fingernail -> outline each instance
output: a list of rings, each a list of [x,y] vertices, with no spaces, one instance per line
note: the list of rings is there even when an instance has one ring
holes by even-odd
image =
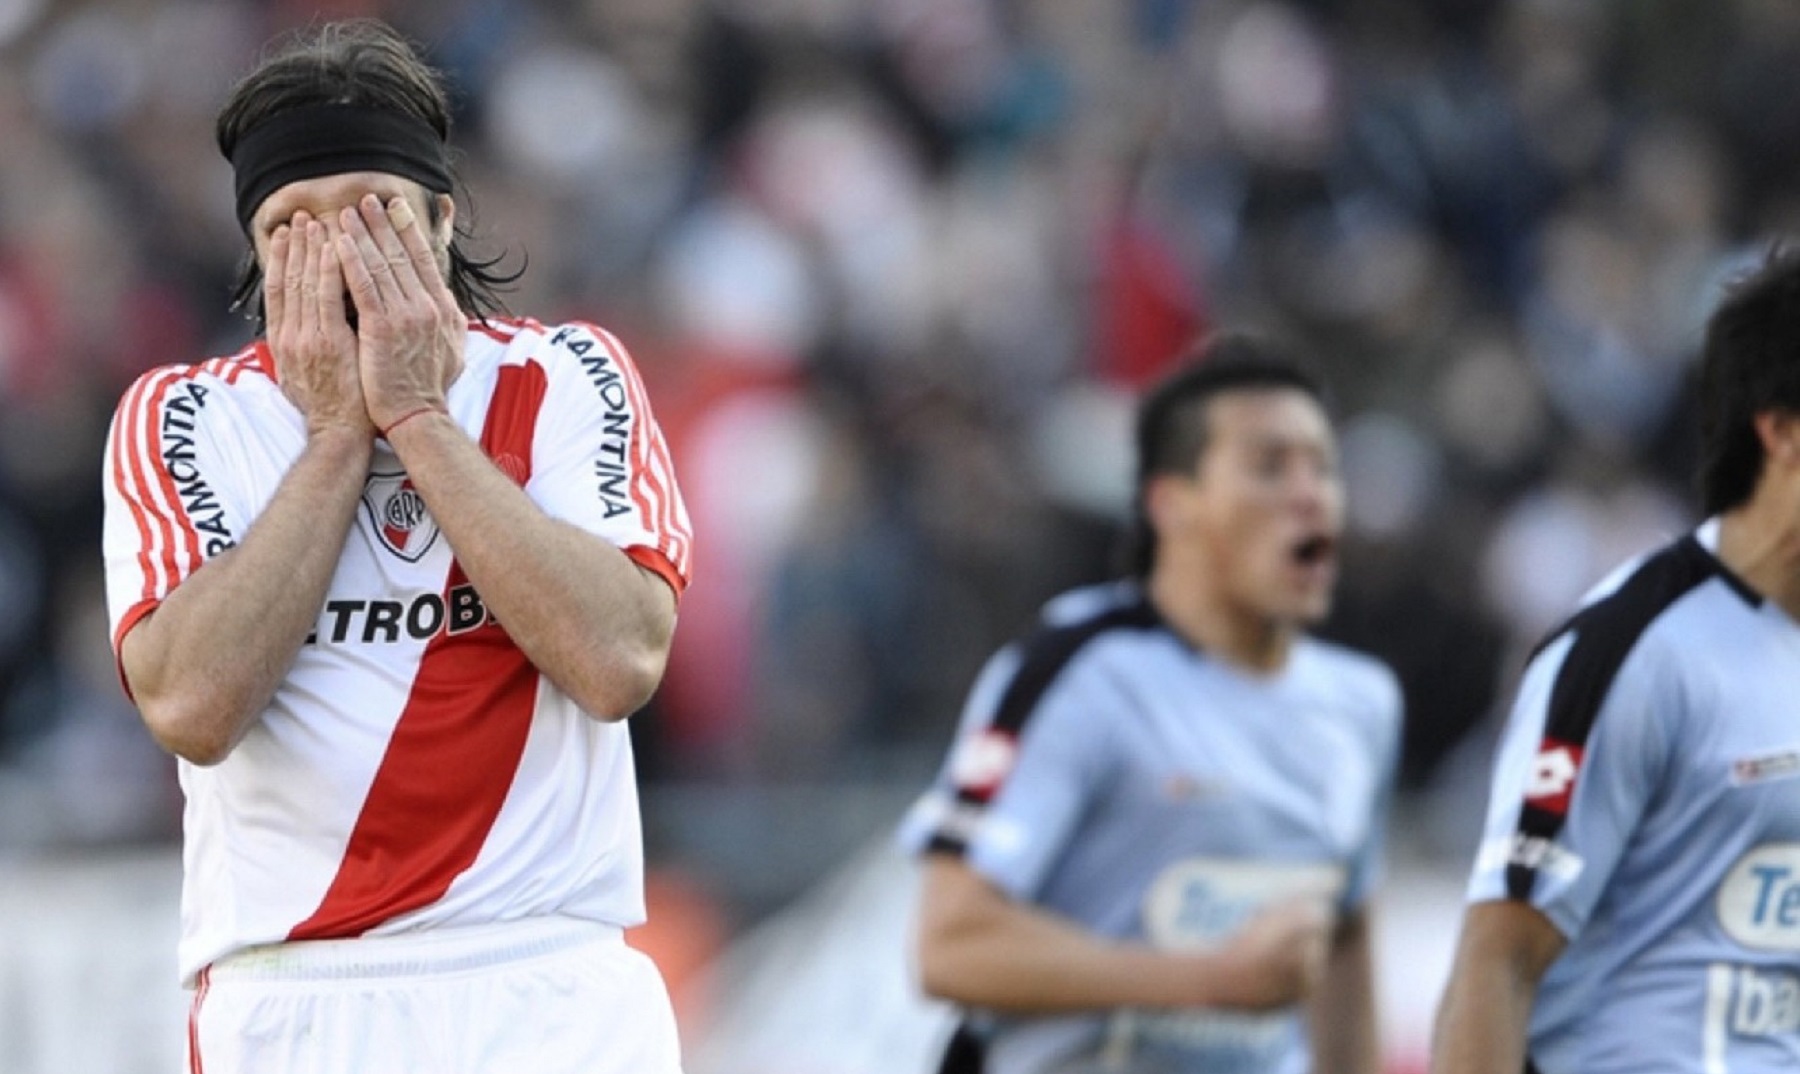
[[[389,214],[394,227],[398,230],[410,226],[414,221],[414,214],[409,203],[403,199],[397,198],[390,204]]]

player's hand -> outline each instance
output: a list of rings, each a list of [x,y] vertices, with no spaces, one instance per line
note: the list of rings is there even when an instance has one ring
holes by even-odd
[[[371,193],[340,212],[338,245],[347,285],[358,316],[358,363],[369,416],[377,428],[385,430],[400,419],[423,409],[445,410],[447,388],[461,369],[467,322],[443,276],[426,226],[405,198],[394,198],[385,204]]]
[[[346,317],[344,279],[337,253],[325,225],[302,210],[272,234],[265,262],[263,291],[267,339],[283,391],[305,417],[309,434],[342,428],[366,437],[373,436],[357,362],[357,338]]]
[[[1265,1010],[1289,1006],[1305,998],[1324,974],[1334,917],[1329,905],[1323,899],[1308,897],[1285,900],[1268,906],[1251,918],[1220,952],[1230,967],[1227,995],[1221,1005],[1254,1010]]]

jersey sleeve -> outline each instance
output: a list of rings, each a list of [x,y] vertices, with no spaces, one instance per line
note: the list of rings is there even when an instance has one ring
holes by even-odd
[[[220,408],[218,382],[187,367],[164,367],[142,375],[122,397],[109,430],[103,465],[103,552],[111,637],[116,656],[123,637],[174,589],[209,560],[236,545],[245,524],[241,505],[234,499],[229,467],[208,425]]]
[[[548,514],[598,535],[665,580],[678,596],[691,579],[692,531],[669,451],[634,363],[616,337],[593,325],[570,324],[548,329],[548,388],[527,491]]]
[[[1672,670],[1678,664],[1646,641],[1635,646],[1601,696],[1569,686],[1585,676],[1574,635],[1565,635],[1543,650],[1526,669],[1496,758],[1486,823],[1469,884],[1468,900],[1474,902],[1507,898],[1526,902],[1543,912],[1567,938],[1575,936],[1587,922],[1655,794],[1669,756],[1671,714],[1682,701]]]
[[[1084,715],[1109,709],[1081,696],[1084,686],[1079,675],[1066,672],[1021,715],[1007,701],[1020,680],[1021,660],[1017,648],[1009,648],[992,658],[972,689],[952,750],[933,786],[908,814],[901,826],[900,843],[910,851],[944,853],[963,858],[969,865],[1014,898],[1032,898],[1062,852],[1088,804],[1103,783],[1106,751],[1097,726]]]

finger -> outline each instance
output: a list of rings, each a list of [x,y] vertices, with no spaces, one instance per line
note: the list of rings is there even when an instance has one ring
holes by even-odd
[[[397,225],[389,215],[388,208],[375,195],[369,195],[360,200],[359,209],[380,254],[385,260],[402,295],[409,297],[424,294],[424,289],[413,263],[397,232]],[[404,200],[396,198],[396,202],[404,206]]]
[[[443,288],[444,284],[439,268],[437,253],[433,246],[425,224],[420,220],[409,202],[402,198],[395,198],[388,205],[388,215],[415,274],[426,292],[435,295]]]
[[[348,328],[344,292],[345,284],[334,235],[326,234],[322,243],[318,285],[318,313],[320,325],[325,332],[332,333]]]
[[[345,231],[351,238],[356,255],[371,279],[380,303],[379,310],[398,303],[404,299],[404,292],[394,275],[393,266],[381,251],[360,207],[346,207],[339,218]],[[365,203],[372,202],[379,208],[379,202],[371,195],[364,199]]]
[[[404,199],[396,199],[390,204],[389,215],[411,260],[425,293],[431,296],[443,312],[451,318],[451,323],[460,323],[463,316],[454,294],[448,285],[441,266],[439,252],[435,246],[429,229]]]
[[[309,220],[306,225],[305,257],[301,289],[301,306],[299,312],[300,328],[304,338],[322,331],[319,318],[318,296],[320,273],[325,239],[324,226],[315,220]]]
[[[380,313],[384,308],[376,280],[361,255],[358,242],[346,231],[340,231],[336,238],[337,258],[345,285],[349,292],[352,303],[362,318],[367,318]]]
[[[285,310],[285,271],[290,241],[291,229],[285,224],[277,227],[271,235],[264,261],[262,297],[264,305],[265,328],[272,331],[276,325],[284,324]]]
[[[283,275],[286,308],[291,320],[299,315],[299,300],[304,269],[306,224],[311,220],[305,212],[297,212],[289,222],[290,237]]]

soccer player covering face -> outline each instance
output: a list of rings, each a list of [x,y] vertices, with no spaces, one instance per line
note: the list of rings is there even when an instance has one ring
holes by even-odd
[[[1141,404],[1137,422],[1140,528],[1134,575],[1053,599],[1034,632],[993,656],[973,686],[949,761],[903,825],[901,840],[924,858],[915,955],[925,991],[960,1005],[966,1016],[945,1052],[942,1071],[999,1074],[1088,1071],[1228,1072],[1375,1071],[1379,1065],[1371,982],[1369,909],[1400,725],[1398,685],[1384,665],[1303,633],[1329,610],[1344,503],[1331,427],[1311,377],[1266,342],[1227,335],[1206,342]]]
[[[1800,625],[1800,256],[1779,252],[1728,293],[1707,324],[1701,378],[1701,490],[1708,519],[1693,532],[1613,572],[1539,648],[1524,672],[1496,760],[1485,833],[1473,865],[1459,945],[1437,1022],[1434,1070],[1441,1074],[1624,1074],[1752,1074],[1800,1069]]]
[[[668,996],[655,968],[620,939],[643,916],[642,851],[626,718],[659,682],[691,556],[687,516],[641,382],[620,341],[592,324],[551,325],[500,315],[489,267],[462,252],[448,158],[445,90],[405,42],[377,23],[328,24],[278,50],[236,87],[218,119],[219,145],[232,165],[249,254],[240,298],[259,306],[267,332],[240,354],[147,372],[124,396],[111,429],[105,478],[108,594],[120,671],[152,735],[176,756],[186,800],[181,975],[195,992],[188,1034],[191,1072],[676,1072],[680,1067]]]

